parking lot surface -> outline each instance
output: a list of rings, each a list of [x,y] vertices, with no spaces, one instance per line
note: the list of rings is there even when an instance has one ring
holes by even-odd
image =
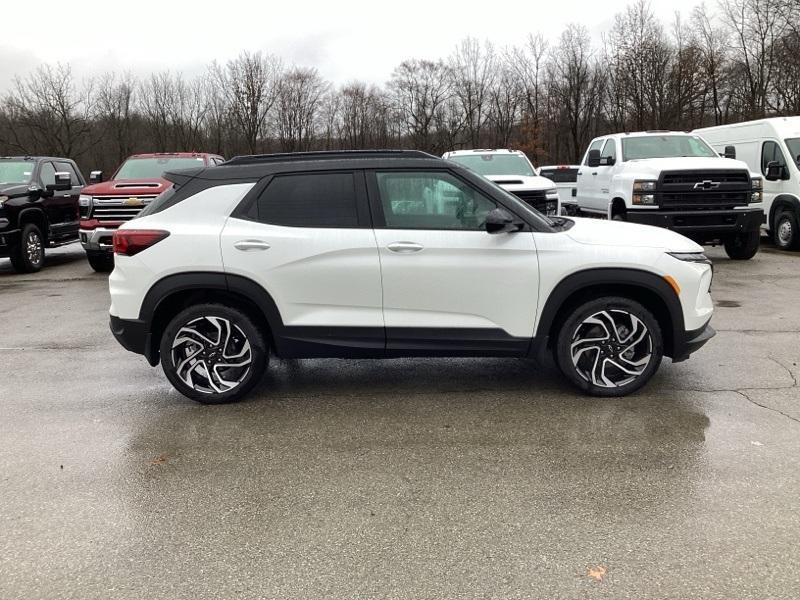
[[[35,275],[16,275],[5,258],[0,264],[0,598],[636,598],[796,598],[800,587],[800,393],[797,386],[800,356],[800,256],[766,247],[750,262],[730,262],[721,249],[708,250],[715,262],[716,338],[685,363],[664,365],[641,393],[624,399],[591,399],[576,394],[559,374],[522,360],[455,359],[274,361],[259,388],[242,404],[203,407],[176,394],[159,370],[118,346],[107,329],[107,278],[92,272],[77,244],[50,252],[46,269]]]

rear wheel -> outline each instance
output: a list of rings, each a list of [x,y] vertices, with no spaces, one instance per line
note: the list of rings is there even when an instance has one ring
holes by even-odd
[[[663,356],[663,340],[661,330],[657,321],[650,312],[637,302],[621,297],[605,297],[586,302],[573,310],[560,329],[557,336],[556,359],[560,369],[569,380],[587,394],[604,397],[623,396],[638,390],[647,383],[658,368]]]
[[[87,258],[90,265],[94,271],[103,273],[112,271],[114,267],[114,257],[112,253],[100,252],[87,252]]]
[[[784,250],[797,249],[800,245],[800,228],[798,228],[798,221],[794,211],[785,209],[779,211],[775,218],[772,230],[773,240],[776,246]]]
[[[204,304],[185,309],[176,315],[165,328],[160,345],[161,364],[165,374],[174,387],[185,396],[204,404],[221,404],[239,400],[257,384],[263,374],[268,362],[267,348],[262,334],[247,315],[240,310],[216,304]]]
[[[44,264],[45,251],[42,233],[38,226],[32,223],[23,225],[20,235],[20,240],[18,244],[11,249],[10,256],[12,264],[16,271],[24,273],[38,272]]]
[[[726,252],[731,259],[736,260],[748,260],[755,256],[758,251],[760,242],[760,229],[736,235],[729,237],[724,240],[724,245]]]

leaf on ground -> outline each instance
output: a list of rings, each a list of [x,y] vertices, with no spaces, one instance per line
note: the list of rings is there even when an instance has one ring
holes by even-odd
[[[160,454],[151,461],[150,462],[151,465],[159,465],[163,464],[167,462],[168,458],[167,454]]]
[[[607,568],[601,565],[596,565],[598,566],[588,567],[587,572],[587,576],[599,582],[603,582],[604,577],[607,572]]]

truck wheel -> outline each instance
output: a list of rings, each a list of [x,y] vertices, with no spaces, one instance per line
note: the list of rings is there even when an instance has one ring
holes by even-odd
[[[44,263],[45,251],[43,237],[40,229],[35,224],[29,223],[23,226],[21,231],[19,244],[12,248],[10,254],[11,263],[17,272],[24,273],[38,272],[42,267]]]
[[[113,254],[104,252],[98,253],[93,252],[89,254],[87,251],[87,258],[90,265],[95,272],[104,273],[113,271],[114,266],[114,259]]]
[[[800,230],[796,216],[792,210],[782,210],[776,215],[774,225],[772,229],[773,241],[777,247],[785,250],[796,249],[800,246]]]
[[[724,245],[726,252],[731,259],[736,260],[748,260],[755,256],[758,251],[760,240],[760,230],[756,230],[736,235],[729,237],[724,240]]]
[[[232,402],[241,398],[257,384],[265,371],[268,361],[267,347],[262,334],[246,314],[237,309],[217,304],[202,304],[187,308],[176,315],[165,328],[160,343],[160,358],[165,375],[178,391],[189,398],[204,404],[219,404]]]
[[[648,382],[658,368],[663,356],[663,338],[658,322],[649,311],[635,301],[620,297],[604,297],[586,302],[574,309],[558,331],[555,353],[559,368],[572,383],[589,395],[604,397],[624,396],[638,390]]]

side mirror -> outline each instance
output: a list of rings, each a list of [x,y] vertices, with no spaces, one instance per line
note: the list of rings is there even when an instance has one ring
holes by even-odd
[[[491,234],[496,234],[506,232],[513,232],[518,231],[522,228],[522,223],[516,220],[513,215],[501,208],[495,208],[487,213],[485,221],[485,227],[487,232]]]
[[[594,149],[589,151],[587,159],[587,165],[590,167],[596,167],[600,166],[600,159],[601,153],[599,149]]]
[[[33,184],[28,189],[28,194],[31,201],[35,201],[46,195],[46,192],[40,186]]]
[[[736,150],[735,146],[729,145],[725,147],[723,155],[724,158],[732,159],[736,159]]]
[[[66,172],[56,172],[54,176],[55,178],[55,183],[46,185],[46,189],[50,192],[59,191],[66,191],[71,190],[72,186],[71,177],[70,173]]]
[[[766,167],[765,178],[770,181],[776,181],[782,179],[784,175],[785,168],[779,162],[775,161],[768,162]]]
[[[103,181],[103,172],[99,170],[95,170],[90,172],[89,181],[90,184],[94,184],[99,183]]]

